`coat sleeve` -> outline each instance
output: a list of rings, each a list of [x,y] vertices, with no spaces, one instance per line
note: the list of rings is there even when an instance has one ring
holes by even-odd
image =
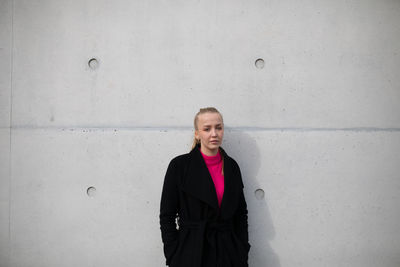
[[[177,175],[178,173],[176,161],[172,160],[170,161],[164,180],[162,191],[160,206],[160,212],[159,217],[161,233],[162,240],[164,245],[163,247],[164,253],[166,260],[166,265],[169,265],[172,257],[177,247],[178,239],[178,232],[175,221],[178,214],[179,206],[179,196],[177,188]]]
[[[235,225],[235,229],[238,236],[242,242],[242,243],[246,249],[247,253],[247,258],[251,245],[249,244],[248,227],[248,211],[243,189],[244,187],[241,174],[240,169],[238,165],[236,165],[242,187],[240,191],[239,198],[239,204],[236,212],[234,217]]]

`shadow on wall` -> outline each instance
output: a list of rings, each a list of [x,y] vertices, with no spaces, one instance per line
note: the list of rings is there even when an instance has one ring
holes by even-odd
[[[260,152],[256,140],[246,133],[242,131],[230,130],[225,133],[223,148],[226,148],[228,155],[231,155],[238,163],[240,167],[245,188],[245,195],[249,213],[249,240],[251,247],[249,257],[249,266],[260,267],[268,266],[269,267],[281,267],[278,256],[273,250],[269,242],[275,238],[275,232],[264,192],[265,191],[260,184],[257,177],[261,164],[268,164],[268,162],[261,162]],[[258,177],[265,178],[263,173]],[[256,192],[259,188],[260,190]]]

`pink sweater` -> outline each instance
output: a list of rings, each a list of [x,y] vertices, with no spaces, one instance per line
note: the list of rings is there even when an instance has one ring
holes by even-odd
[[[221,203],[224,191],[224,175],[222,175],[222,160],[219,149],[218,152],[215,156],[208,156],[202,153],[200,148],[200,151],[204,159],[210,173],[215,186],[219,206],[221,206]]]

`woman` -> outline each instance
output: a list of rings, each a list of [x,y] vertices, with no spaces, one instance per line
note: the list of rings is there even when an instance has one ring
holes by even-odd
[[[163,186],[160,207],[160,225],[166,263],[171,267],[239,267],[248,266],[248,254],[250,247],[248,236],[247,207],[243,191],[243,184],[240,169],[235,160],[229,156],[221,146],[224,133],[224,127],[222,115],[214,108],[210,107],[201,109],[196,115],[194,120],[195,134],[192,149],[189,153],[177,156],[171,160],[166,173]]]

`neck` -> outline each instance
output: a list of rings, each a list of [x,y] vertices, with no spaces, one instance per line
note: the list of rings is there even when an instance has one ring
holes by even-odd
[[[219,148],[213,149],[214,150],[205,149],[202,147],[200,147],[201,152],[206,155],[209,156],[213,156],[217,155]]]

